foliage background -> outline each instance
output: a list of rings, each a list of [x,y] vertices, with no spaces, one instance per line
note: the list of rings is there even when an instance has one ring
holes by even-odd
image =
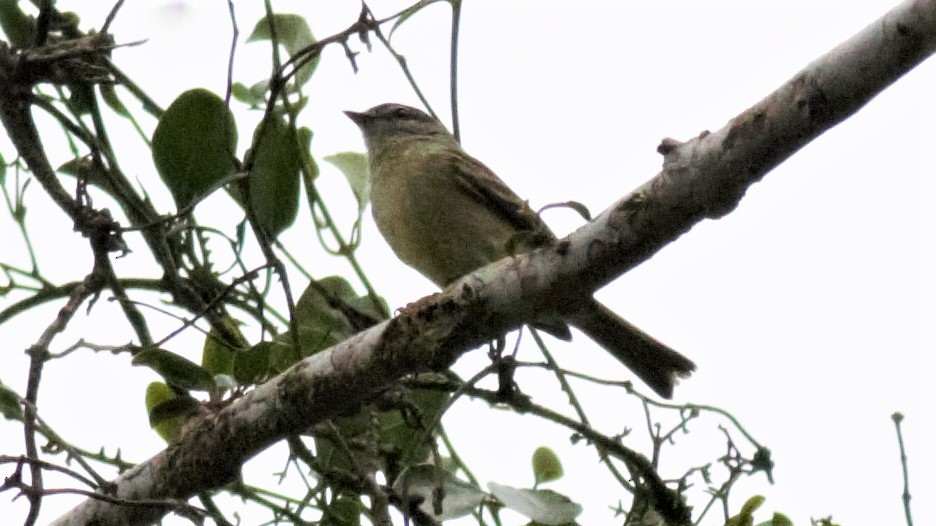
[[[775,452],[777,485],[768,488],[759,478],[744,488],[769,497],[765,508],[784,511],[798,523],[830,514],[841,524],[895,524],[901,520],[899,468],[890,412],[904,412],[914,496],[935,493],[919,467],[934,465],[932,413],[922,402],[932,399],[933,333],[924,323],[933,316],[933,246],[929,232],[936,215],[926,202],[935,188],[929,155],[935,136],[933,90],[936,66],[924,63],[854,117],[810,145],[754,187],[736,212],[717,222],[708,221],[599,294],[612,308],[693,358],[700,371],[677,391],[678,399],[727,407]],[[683,139],[719,126],[792,76],[797,70],[884,13],[893,2],[639,2],[584,2],[575,4],[520,2],[466,2],[462,18],[459,97],[464,145],[535,205],[575,198],[596,212],[657,172],[661,159],[654,149],[663,136]],[[115,61],[165,107],[182,90],[201,86],[223,94],[231,33],[225,2],[127,2],[112,28],[119,43],[148,38],[144,45],[116,50]],[[102,354],[49,364],[40,396],[41,415],[68,439],[89,449],[120,447],[125,458],[140,461],[164,447],[148,428],[141,398],[154,373],[127,366],[128,358]],[[567,477],[554,486],[587,506],[581,523],[604,523],[617,497],[589,450],[568,445],[565,432],[531,418],[520,418],[473,403],[461,403],[445,422],[466,457],[487,466],[481,479],[529,485],[528,455],[541,443],[557,449],[566,465]],[[371,54],[358,45],[361,72],[354,76],[340,48],[328,48],[309,88],[311,101],[301,123],[314,129],[313,152],[318,157],[363,147],[357,129],[339,113],[387,101],[416,102],[398,68],[378,44]],[[437,110],[446,115],[449,10],[436,4],[403,26],[393,38]],[[48,279],[66,281],[82,275],[90,265],[85,243],[36,187],[28,192],[29,226]],[[368,222],[359,256],[379,291],[396,307],[434,290],[430,284],[395,260]],[[49,305],[0,328],[2,381],[23,392],[26,349],[58,308]],[[124,169],[139,179],[162,210],[172,209],[171,198],[158,184],[148,151],[125,122],[114,120],[119,155],[139,162]],[[356,18],[360,6],[353,2],[318,8],[306,2],[280,1],[276,10],[306,15],[318,38],[340,31]],[[345,262],[322,255],[305,219],[281,239],[319,276],[348,272]],[[107,327],[108,344],[129,341],[130,330],[103,322],[117,307],[102,301],[86,321],[79,318],[57,342],[62,346]],[[607,407],[595,425],[614,433],[622,420],[635,429],[643,425],[641,409],[583,388],[586,406]],[[565,365],[620,379],[626,373],[588,343],[558,350]],[[249,84],[267,75],[268,47],[262,44],[239,45],[235,79]],[[354,201],[341,176],[323,162],[319,189],[337,204],[346,203],[337,220],[351,229]],[[680,466],[704,447],[718,452],[722,437],[699,433],[671,452],[668,461]],[[560,407],[565,401],[547,377],[519,379],[541,402]],[[99,25],[110,6],[59,1],[59,9],[78,11],[87,25]],[[269,481],[282,464],[282,451],[263,454],[246,472]],[[114,263],[126,275],[155,272],[142,250]],[[232,228],[240,216],[228,199],[218,195],[204,205]],[[53,124],[42,137],[56,162],[70,159],[61,134]],[[261,14],[259,4],[236,2],[242,40]],[[21,451],[20,428],[1,421],[0,452]],[[8,217],[0,215],[0,235],[6,255],[23,250]],[[912,502],[920,525],[936,521],[932,506],[919,497]],[[558,231],[576,227],[574,214],[558,212],[546,217]],[[193,333],[173,340],[172,350],[201,349],[201,336]],[[52,518],[72,505],[64,498],[46,500],[44,517]],[[477,371],[486,359],[478,352],[460,361],[460,371]],[[242,130],[251,130],[260,113],[237,111]],[[177,327],[173,320],[157,318],[153,333],[161,336]],[[387,15],[406,4],[384,1],[373,9]],[[2,502],[0,513],[22,513],[23,504]],[[251,134],[241,132],[241,153]],[[11,151],[3,136],[0,150]]]

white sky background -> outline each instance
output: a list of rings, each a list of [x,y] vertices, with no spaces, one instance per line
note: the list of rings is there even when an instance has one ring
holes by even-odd
[[[932,382],[934,333],[924,322],[933,319],[935,212],[923,204],[935,196],[930,153],[936,136],[936,64],[931,60],[910,73],[852,118],[816,140],[753,187],[735,212],[718,221],[706,221],[598,294],[619,313],[695,360],[699,371],[677,389],[675,401],[714,405],[731,411],[759,441],[773,450],[776,484],[770,487],[760,474],[735,486],[733,509],[758,492],[768,497],[758,521],[777,509],[799,524],[828,515],[845,526],[903,524],[902,481],[891,412],[903,411],[915,523],[936,524],[933,442]],[[662,159],[654,150],[662,137],[688,139],[705,129],[714,130],[772,91],[810,62],[896,6],[894,1],[726,2],[465,2],[462,19],[459,95],[464,148],[487,164],[533,205],[576,199],[597,213],[659,171]],[[183,90],[202,86],[223,94],[230,32],[225,1],[127,2],[113,26],[118,43],[148,38],[145,45],[114,51],[115,61],[165,108]],[[165,446],[147,427],[142,392],[154,373],[127,365],[128,358],[86,354],[47,364],[39,400],[42,417],[68,440],[89,450],[121,448],[124,459],[141,462]],[[565,463],[566,478],[549,486],[586,505],[581,524],[613,524],[608,508],[621,496],[588,447],[569,445],[567,430],[465,401],[445,421],[461,452],[481,480],[530,486],[529,456],[539,444],[554,448]],[[354,76],[340,47],[329,47],[307,92],[312,99],[300,122],[314,130],[315,157],[364,148],[358,131],[340,110],[362,110],[382,102],[418,103],[398,68],[378,42],[370,54],[352,38],[362,72]],[[393,38],[436,110],[448,119],[448,8],[437,4],[404,25]],[[46,213],[49,204],[36,184],[29,191],[29,226],[48,277],[78,279],[90,268],[89,250],[60,213]],[[395,308],[436,290],[427,280],[397,261],[368,221],[359,257],[376,287]],[[24,393],[27,365],[23,352],[53,317],[56,305],[0,327],[0,380]],[[646,434],[641,408],[619,392],[576,386],[601,431],[612,434],[631,426],[637,448]],[[696,420],[676,448],[664,451],[666,476],[677,477],[683,468],[716,458],[725,447],[715,418]],[[304,14],[320,39],[348,26],[359,12],[357,3],[278,1],[277,11]],[[626,370],[579,335],[575,346],[555,343],[552,349],[564,366],[615,379],[630,378]],[[347,263],[321,255],[306,216],[283,239],[318,277],[348,272]],[[117,151],[139,152],[136,159],[122,155],[125,172],[139,178],[164,212],[172,210],[168,193],[157,189],[149,153],[127,127]],[[84,335],[98,343],[118,344],[132,337],[127,329],[104,342],[113,305],[101,300],[91,315],[54,342],[58,351]],[[353,202],[339,173],[323,162],[319,185],[340,221],[350,229]],[[268,74],[266,43],[240,45],[235,79],[250,85]],[[518,381],[538,402],[565,407],[554,381],[546,375],[523,375]],[[247,473],[258,483],[271,484],[285,457],[280,449],[251,464]],[[58,2],[83,14],[83,28],[100,27],[107,9],[93,2]],[[0,421],[0,454],[22,452],[21,427]],[[242,41],[260,16],[260,2],[236,2]],[[27,501],[0,497],[0,516],[21,524]],[[142,275],[148,253],[141,248],[116,264],[128,275]],[[67,510],[77,501],[57,496],[44,500],[43,524]],[[573,212],[551,211],[545,218],[560,232],[569,232],[580,222]],[[202,338],[194,333],[167,346],[197,360]],[[463,358],[456,368],[466,378],[486,363],[482,351]],[[0,229],[9,252],[21,251],[21,242],[3,214]],[[241,152],[259,114],[241,121]],[[378,14],[388,15],[405,3],[374,3]],[[230,214],[232,206],[219,196],[206,206]],[[53,127],[44,138],[51,147],[61,145],[61,133]],[[158,339],[177,326],[171,319],[153,331]],[[719,524],[720,512],[713,509],[705,523]],[[520,358],[538,359],[530,348]]]

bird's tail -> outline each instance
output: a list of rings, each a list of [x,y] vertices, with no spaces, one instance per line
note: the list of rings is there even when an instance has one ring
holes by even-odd
[[[653,338],[619,316],[596,300],[592,300],[586,307],[575,312],[562,315],[567,321],[587,335],[635,373],[638,377],[659,395],[667,399],[671,398],[677,379],[687,377],[695,370],[695,364],[684,356]]]

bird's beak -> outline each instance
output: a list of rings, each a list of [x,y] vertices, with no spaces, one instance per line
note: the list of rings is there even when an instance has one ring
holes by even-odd
[[[369,118],[369,114],[365,112],[363,113],[351,111],[344,111],[345,115],[349,117],[353,122],[359,126],[363,125]]]

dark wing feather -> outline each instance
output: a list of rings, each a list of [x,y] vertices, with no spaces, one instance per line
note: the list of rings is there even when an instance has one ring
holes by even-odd
[[[449,151],[444,153],[453,168],[450,173],[457,174],[457,185],[468,195],[517,229],[518,235],[524,237],[517,242],[534,247],[543,246],[555,240],[555,236],[534,210],[505,184],[496,174],[481,162],[461,151]]]

